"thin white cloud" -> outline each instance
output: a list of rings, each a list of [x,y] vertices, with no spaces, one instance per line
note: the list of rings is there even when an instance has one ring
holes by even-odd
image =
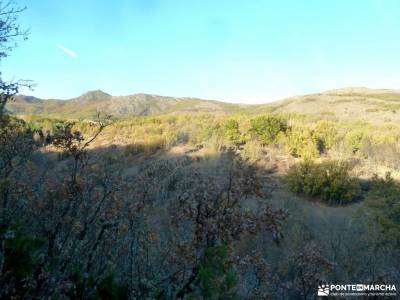
[[[77,58],[78,54],[77,56],[77,53],[67,48],[62,45],[58,44],[57,47],[64,52],[64,53],[73,58]]]

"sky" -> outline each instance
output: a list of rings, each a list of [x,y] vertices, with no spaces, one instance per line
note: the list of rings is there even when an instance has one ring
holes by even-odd
[[[146,93],[181,97],[185,96],[245,103],[264,103],[286,97],[351,86],[363,86],[373,88],[400,88],[400,0],[282,0],[278,1],[258,0],[75,0],[56,1],[50,0],[15,0],[19,5],[28,6],[21,16],[20,23],[30,30],[29,40],[20,42],[10,56],[1,62],[0,68],[4,79],[31,79],[36,85],[34,91],[21,91],[41,98],[73,98],[89,90],[100,89],[112,95],[127,95],[137,93]]]

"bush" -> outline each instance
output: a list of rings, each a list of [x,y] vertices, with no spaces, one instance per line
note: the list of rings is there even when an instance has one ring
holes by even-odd
[[[296,193],[308,195],[314,197],[320,197],[325,202],[331,205],[336,204],[345,204],[354,200],[359,193],[360,189],[358,183],[350,177],[349,172],[351,169],[350,163],[339,161],[329,161],[319,164],[307,160],[292,167],[287,176],[287,181],[291,190]]]
[[[241,134],[239,130],[239,122],[233,119],[230,119],[225,123],[224,128],[224,135],[227,140],[232,142],[237,145],[239,145],[243,143],[243,139]]]
[[[374,176],[373,181],[372,189],[368,194],[365,207],[370,223],[378,226],[380,233],[379,238],[382,245],[393,245],[398,248],[400,247],[400,187],[393,179],[389,172],[384,179]]]
[[[337,131],[334,123],[324,120],[320,120],[322,121],[317,122],[313,135],[313,137],[316,142],[319,152],[321,153],[331,149],[334,146],[337,141]]]
[[[0,225],[0,235],[2,238],[2,247],[4,252],[2,254],[2,269],[3,275],[1,284],[4,290],[0,292],[0,298],[5,297],[4,299],[9,297],[14,298],[8,292],[24,295],[29,289],[29,284],[32,283],[33,274],[36,269],[40,259],[38,254],[41,247],[45,244],[45,240],[40,238],[23,233],[20,228],[5,228]],[[13,292],[12,286],[15,290]]]
[[[359,153],[362,147],[363,143],[364,134],[363,130],[356,130],[358,129],[350,131],[346,134],[345,141],[346,145],[350,152],[354,154]]]
[[[293,127],[287,136],[286,145],[287,150],[289,154],[295,157],[301,157],[305,159],[310,159],[318,157],[320,152],[318,145],[316,141],[313,137],[312,132],[308,128],[300,127]]]
[[[287,120],[282,117],[278,116],[267,115],[265,116],[260,116],[250,120],[251,126],[251,131],[257,135],[260,141],[264,144],[271,144],[275,142],[277,137],[280,133],[285,133],[288,127],[287,124]]]
[[[237,299],[236,290],[238,279],[235,271],[228,257],[228,250],[226,245],[216,246],[207,248],[205,252],[204,258],[200,265],[198,275],[194,285],[194,290],[188,297],[188,299]]]

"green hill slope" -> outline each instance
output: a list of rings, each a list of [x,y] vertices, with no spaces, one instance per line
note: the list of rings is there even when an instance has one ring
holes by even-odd
[[[352,88],[347,88],[327,91],[322,93],[293,97],[265,105],[258,106],[256,111],[271,111],[279,113],[323,114],[340,119],[347,119],[352,120],[356,119],[374,122],[400,122],[400,91],[395,90],[359,88]]]

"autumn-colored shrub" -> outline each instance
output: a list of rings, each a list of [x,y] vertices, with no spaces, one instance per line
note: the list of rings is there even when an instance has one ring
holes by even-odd
[[[314,138],[312,132],[309,128],[297,126],[290,129],[289,133],[287,134],[286,143],[286,148],[289,154],[295,157],[301,157],[306,159],[310,159],[318,157],[320,152],[318,148],[319,148],[317,142]]]
[[[334,123],[326,120],[320,120],[322,121],[318,121],[315,127],[313,134],[313,138],[317,145],[319,152],[321,153],[331,149],[337,141],[337,130]]]
[[[359,153],[360,149],[361,151],[364,135],[365,135],[364,131],[363,131],[359,129],[355,129],[348,132],[345,137],[345,141],[346,145],[350,152],[354,154]]]

